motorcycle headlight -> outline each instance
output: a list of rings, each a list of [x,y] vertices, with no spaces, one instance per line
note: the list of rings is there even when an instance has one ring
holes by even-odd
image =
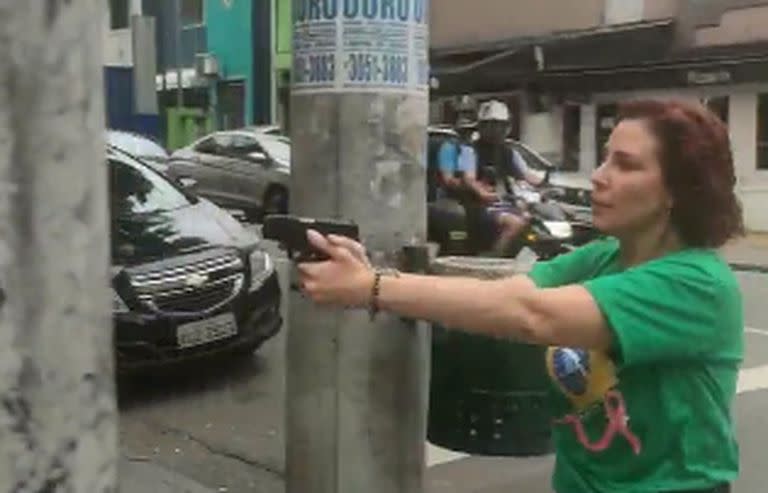
[[[571,224],[565,221],[544,221],[543,225],[554,238],[561,239],[569,238],[573,235]]]
[[[249,255],[249,260],[251,272],[251,277],[250,292],[260,288],[274,270],[274,265],[269,254],[261,250],[255,250]]]
[[[113,314],[118,314],[127,313],[130,311],[126,304],[117,292],[116,292],[113,287],[112,292],[112,310]]]

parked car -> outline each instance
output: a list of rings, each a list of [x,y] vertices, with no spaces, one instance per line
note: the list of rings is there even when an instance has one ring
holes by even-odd
[[[148,164],[158,171],[163,172],[167,170],[168,161],[170,156],[168,152],[160,143],[149,137],[136,133],[120,130],[107,130],[107,140],[108,144],[132,155],[140,159]]]
[[[196,193],[223,207],[243,210],[249,218],[257,219],[264,214],[286,213],[288,209],[290,170],[290,145],[281,137],[251,130],[241,129],[210,134],[171,154],[168,171],[169,176],[193,186]]]
[[[530,168],[539,171],[545,171],[548,169],[556,170],[550,175],[550,185],[559,187],[570,190],[574,195],[574,203],[585,206],[590,206],[590,199],[592,186],[589,178],[577,173],[562,171],[560,166],[552,162],[530,147],[522,142],[515,140],[508,140],[508,143],[519,152]]]
[[[545,196],[554,201],[564,210],[571,223],[573,231],[573,244],[579,246],[589,242],[601,235],[594,227],[592,220],[591,197],[592,185],[590,179],[580,174],[559,171],[559,167],[528,146],[519,141],[511,140],[509,142],[520,154],[530,168],[542,173],[549,169],[554,171],[550,173],[545,189]]]
[[[249,354],[280,330],[282,322],[280,311],[281,291],[271,258],[262,248],[258,234],[247,230],[226,212],[205,199],[196,197],[131,155],[113,147],[108,147],[107,158],[110,198],[113,315],[118,372],[122,373],[217,354]]]
[[[554,170],[550,175],[547,187],[556,189],[561,192],[556,198],[569,212],[582,220],[591,222],[591,192],[592,188],[591,181],[588,177],[575,173],[559,171],[559,167],[522,142],[514,140],[508,140],[509,144],[518,151],[530,168],[543,174],[547,169]]]

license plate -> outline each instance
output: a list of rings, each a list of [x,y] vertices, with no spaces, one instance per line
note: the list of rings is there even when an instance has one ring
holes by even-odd
[[[227,338],[237,334],[237,327],[234,315],[230,313],[227,313],[204,320],[192,322],[182,325],[177,328],[177,343],[179,348],[188,348]]]

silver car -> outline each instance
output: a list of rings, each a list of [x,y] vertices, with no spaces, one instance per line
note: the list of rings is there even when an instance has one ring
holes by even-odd
[[[194,192],[225,208],[243,210],[249,219],[258,219],[266,214],[285,213],[288,209],[290,170],[290,145],[280,137],[246,129],[212,133],[172,153],[167,173],[186,187],[194,188]]]

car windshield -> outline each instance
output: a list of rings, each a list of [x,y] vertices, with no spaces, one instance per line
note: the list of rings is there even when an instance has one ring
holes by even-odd
[[[263,135],[258,138],[259,143],[272,158],[286,165],[290,165],[291,159],[291,150],[290,145],[278,137],[275,137]]]
[[[517,150],[529,168],[538,171],[545,171],[549,169],[554,169],[554,165],[524,145],[518,142],[513,142],[511,145],[513,149]]]
[[[191,204],[184,194],[159,174],[129,156],[122,154],[118,157],[111,155],[108,159],[108,167],[111,205],[113,216],[125,218],[182,208]]]

